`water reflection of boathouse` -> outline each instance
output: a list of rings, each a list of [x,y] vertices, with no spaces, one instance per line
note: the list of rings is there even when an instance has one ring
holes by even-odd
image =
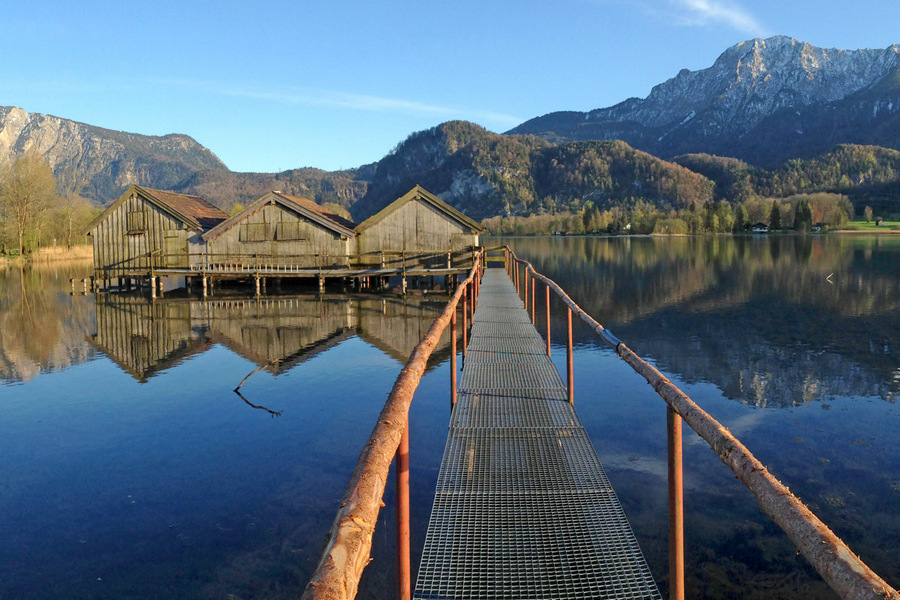
[[[385,296],[334,294],[314,295],[223,298],[207,301],[184,298],[152,299],[106,294],[97,298],[97,332],[89,337],[90,342],[136,379],[142,382],[190,357],[219,344],[275,375],[288,371],[299,364],[353,336],[357,336],[403,363],[445,306],[446,297],[411,294],[404,296]],[[432,365],[449,356],[449,335],[445,334],[433,356]]]

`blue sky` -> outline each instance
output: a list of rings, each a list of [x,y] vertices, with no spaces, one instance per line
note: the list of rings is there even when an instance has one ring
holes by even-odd
[[[900,42],[900,1],[888,0],[849,3],[844,0],[571,0],[502,2],[487,0],[365,2],[358,0],[201,2],[160,0],[152,3],[90,2],[12,2],[4,8],[4,32],[0,40],[0,103],[108,128],[150,135],[186,133],[217,154],[232,171],[270,171],[310,166],[333,170],[377,161],[411,133],[451,119],[466,119],[501,133],[530,118],[558,110],[588,110],[612,105],[632,96],[645,97],[652,87],[685,68],[696,70],[710,66],[721,52],[744,39],[782,34],[819,46],[846,49],[881,48]]]

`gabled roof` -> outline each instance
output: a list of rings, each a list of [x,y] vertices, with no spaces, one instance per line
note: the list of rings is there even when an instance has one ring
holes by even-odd
[[[389,215],[410,201],[420,200],[425,202],[472,231],[474,233],[484,232],[485,228],[475,221],[417,185],[409,192],[364,221],[356,227],[356,232],[359,233],[383,220]]]
[[[277,191],[272,191],[264,195],[237,213],[203,234],[203,239],[208,241],[217,237],[248,216],[271,202],[278,204],[340,235],[350,238],[356,235],[353,229],[355,224],[351,221],[328,211],[323,207],[311,200],[293,196]]]
[[[205,231],[224,221],[228,216],[224,212],[201,197],[196,195],[182,194],[170,191],[158,190],[132,185],[128,190],[107,208],[87,226],[88,233],[92,230],[131,196],[136,194],[181,221],[190,229],[197,231]]]

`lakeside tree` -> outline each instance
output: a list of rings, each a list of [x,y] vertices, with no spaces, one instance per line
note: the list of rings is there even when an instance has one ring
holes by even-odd
[[[19,157],[0,168],[0,216],[9,223],[14,243],[20,255],[24,255],[28,248],[36,246],[48,212],[56,200],[56,180],[46,161],[35,150],[29,150]]]
[[[864,209],[864,216],[866,223],[868,223],[872,221],[873,216],[874,212],[872,208],[869,206],[865,206]]]
[[[67,249],[81,241],[84,242],[84,230],[93,218],[100,212],[99,208],[93,206],[82,194],[86,184],[84,177],[74,170],[68,170],[59,175],[56,186],[59,194],[53,207],[49,212],[49,227],[47,233],[48,237],[54,241],[61,240]],[[46,239],[38,239],[39,244],[46,243]]]
[[[813,221],[812,210],[809,200],[803,197],[797,204],[794,223],[794,228],[798,230],[806,231],[810,229]]]
[[[769,224],[771,229],[780,229],[781,225],[781,214],[778,200],[773,200],[769,218]]]
[[[749,217],[747,209],[745,205],[741,202],[736,208],[734,212],[734,216],[733,233],[740,233],[744,231],[749,222]]]

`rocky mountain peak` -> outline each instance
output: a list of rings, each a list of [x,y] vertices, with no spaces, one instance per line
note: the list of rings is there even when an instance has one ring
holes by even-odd
[[[839,102],[850,103],[852,97],[874,87],[900,68],[900,46],[895,45],[882,49],[843,50],[817,47],[786,35],[740,42],[723,52],[710,67],[694,71],[683,69],[670,79],[653,87],[649,95],[585,113],[558,112],[534,119],[508,132],[537,134],[552,139],[622,139],[639,148],[664,156],[699,151],[743,156],[738,147],[778,114],[780,127],[789,127],[792,135],[803,136],[827,118],[823,107]],[[881,98],[879,107],[868,107],[869,112],[887,117],[884,107],[900,106],[893,98]],[[816,124],[807,125],[784,116],[787,112],[803,119],[814,119]],[[753,153],[779,154],[760,146],[756,140],[752,149]],[[832,139],[831,143],[842,141],[859,142],[869,139]],[[861,114],[865,112],[860,104],[853,109]],[[803,146],[803,139],[797,139],[796,146]],[[847,131],[859,125],[847,125]],[[811,109],[819,110],[813,118]]]
[[[133,183],[168,189],[176,186],[195,173],[202,170],[228,171],[226,167],[214,154],[187,135],[148,136],[115,131],[49,115],[27,112],[20,107],[0,107],[0,162],[15,157],[32,148],[45,157],[56,176],[65,185],[74,185],[86,196],[100,203],[117,196],[124,188]]]

